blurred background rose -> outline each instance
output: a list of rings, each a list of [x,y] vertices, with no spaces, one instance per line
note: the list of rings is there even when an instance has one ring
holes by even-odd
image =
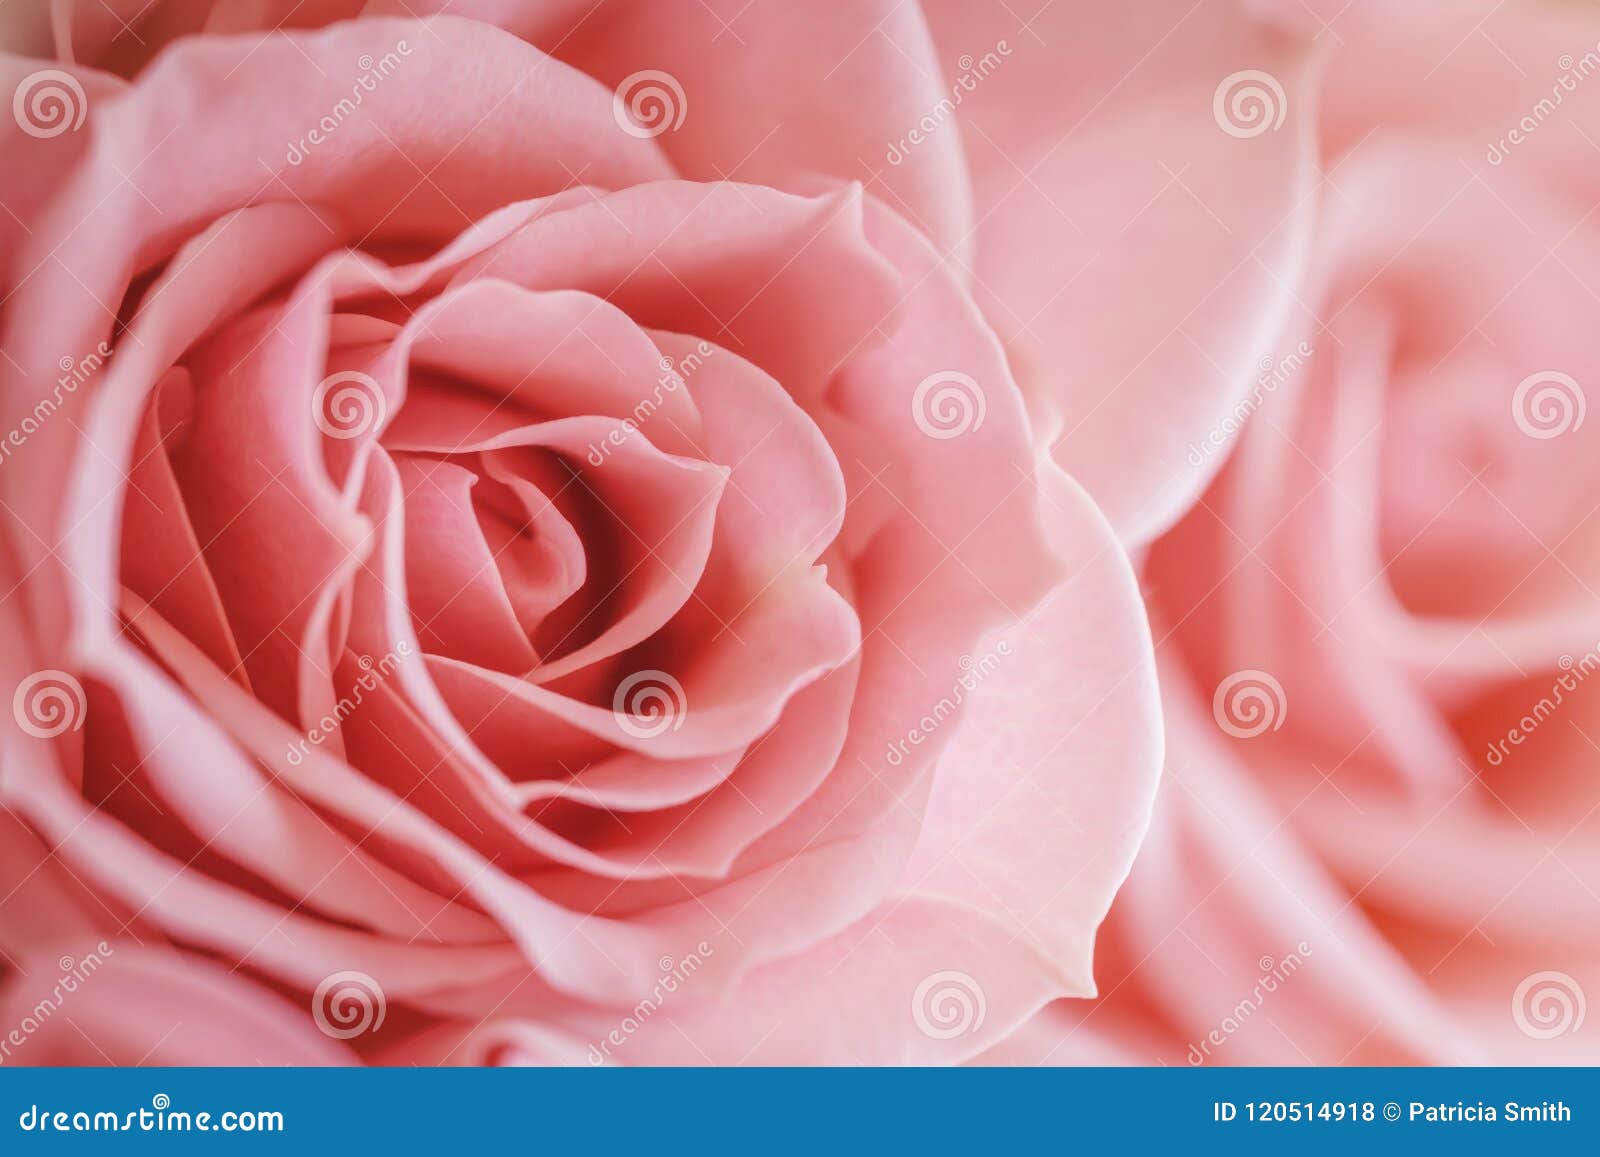
[[[1600,383],[1600,13],[1591,4],[1357,3],[1302,12],[1327,64],[1317,100],[1317,243],[1306,283],[1290,287],[1294,317],[1260,367],[1258,386],[1221,429],[1191,448],[1195,458],[1227,457],[1227,467],[1182,522],[1152,547],[1141,573],[1158,643],[1169,747],[1155,825],[1101,938],[1098,1003],[1056,1006],[998,1058],[1183,1064],[1594,1063],[1600,1056],[1600,1024],[1584,1012],[1600,989],[1600,568],[1600,421],[1586,410]]]

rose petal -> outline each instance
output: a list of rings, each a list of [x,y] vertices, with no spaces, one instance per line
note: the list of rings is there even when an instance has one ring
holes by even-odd
[[[1005,37],[1013,50],[964,98],[958,113],[974,178],[978,231],[974,269],[975,293],[1003,339],[1057,460],[1087,487],[1130,546],[1148,542],[1191,504],[1214,471],[1216,460],[1188,465],[1186,447],[1224,419],[1253,383],[1260,359],[1276,351],[1305,259],[1313,204],[1313,94],[1304,43],[1228,4],[1174,12],[1160,4],[1105,5],[1057,0],[1019,12],[946,0],[926,4],[936,40],[944,51],[977,54]],[[1258,81],[1272,129],[1219,123],[1212,110],[1217,89],[1245,69],[1270,74],[1275,90]]]
[[[1077,485],[1056,472],[1045,474],[1052,544],[1070,568],[1067,580],[1018,623],[974,650],[971,664],[946,694],[965,708],[938,767],[920,844],[907,873],[918,890],[979,906],[1075,979],[1079,996],[1092,993],[1093,939],[1143,840],[1161,768],[1160,712],[1148,626],[1132,569],[1099,511]]]

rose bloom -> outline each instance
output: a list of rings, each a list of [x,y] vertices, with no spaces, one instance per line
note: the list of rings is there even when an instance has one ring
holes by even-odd
[[[1580,5],[1355,2],[1308,16],[1325,60],[1313,123],[1319,224],[1306,282],[1293,291],[1292,320],[1226,429],[1195,443],[1190,462],[1227,457],[1227,467],[1189,515],[1150,550],[1142,574],[1158,645],[1168,740],[1167,772],[1152,831],[1102,938],[1100,1002],[1059,1004],[999,1057],[1185,1064],[1596,1063],[1595,1009],[1600,978],[1600,425],[1592,411],[1600,370],[1593,339],[1600,312],[1600,11]]]
[[[1166,5],[898,3],[200,3],[8,5],[0,230],[5,260],[0,661],[16,724],[0,732],[0,912],[2,1061],[25,1063],[944,1063],[968,1060],[1051,1023],[1057,1000],[1093,994],[1093,938],[1146,830],[1162,756],[1154,651],[1129,555],[1181,516],[1219,463],[1182,467],[1186,447],[1229,411],[1282,330],[1309,240],[1309,33],[1256,6],[1215,4],[1175,22]],[[1248,138],[1220,128],[1218,82],[1252,68],[1276,77],[1288,123]]]

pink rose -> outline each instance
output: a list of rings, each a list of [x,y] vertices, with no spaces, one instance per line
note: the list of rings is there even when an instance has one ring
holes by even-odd
[[[1595,553],[1600,424],[1587,410],[1599,381],[1593,338],[1600,320],[1600,163],[1600,18],[1584,6],[1374,2],[1326,8],[1328,65],[1321,93],[1318,244],[1295,321],[1263,364],[1260,386],[1199,451],[1228,465],[1196,509],[1152,549],[1144,573],[1162,668],[1170,779],[1150,836],[1104,936],[1101,1002],[1056,1006],[999,1055],[1008,1060],[1110,1057],[1142,1064],[1596,1063],[1593,1000],[1600,995],[1600,778],[1600,554]]]
[[[997,1047],[1055,999],[1091,995],[1093,937],[1144,833],[1161,756],[1153,651],[1126,546],[1140,546],[1179,517],[1217,466],[1184,464],[1184,450],[1239,399],[1282,328],[1310,226],[1307,36],[1223,4],[1173,23],[1164,6],[1047,5],[1024,21],[1003,5],[571,3],[455,3],[427,20],[355,13],[360,4],[59,4],[53,45],[4,59],[14,116],[3,128],[5,421],[0,652],[18,726],[0,733],[0,949],[22,967],[4,990],[6,1016],[71,998],[73,1023],[39,1018],[0,1062],[955,1062]],[[1255,68],[1274,76],[1270,133],[1221,131],[1219,84]]]

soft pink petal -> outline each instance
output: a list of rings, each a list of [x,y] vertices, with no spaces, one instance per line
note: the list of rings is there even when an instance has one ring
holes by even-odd
[[[976,54],[1005,37],[1013,50],[968,94],[957,112],[974,177],[979,226],[973,265],[975,293],[1003,339],[1057,460],[1089,489],[1126,543],[1147,543],[1192,503],[1215,469],[1215,460],[1190,465],[1187,448],[1229,414],[1258,374],[1258,361],[1276,350],[1304,263],[1315,200],[1313,168],[1314,79],[1304,42],[1229,5],[1100,4],[1085,0],[1033,1],[1018,9],[935,0],[926,7],[941,50]],[[1282,125],[1244,140],[1225,132],[1213,114],[1213,94],[1229,75],[1248,68],[1269,73],[1282,91],[1265,115],[1283,114]]]
[[[948,749],[941,755],[920,845],[907,873],[918,890],[964,900],[1012,926],[1016,937],[1063,967],[1080,985],[1077,995],[1092,993],[1093,939],[1144,838],[1162,760],[1160,716],[1149,630],[1131,567],[1099,512],[1081,490],[1062,475],[1045,474],[1052,544],[1069,567],[1068,577],[1018,624],[979,645],[946,696],[965,708]],[[920,739],[937,718],[930,713],[915,732]]]

